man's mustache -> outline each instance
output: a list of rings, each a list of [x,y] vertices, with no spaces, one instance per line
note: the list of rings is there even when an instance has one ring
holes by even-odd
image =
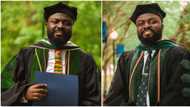
[[[65,30],[63,29],[55,29],[54,28],[53,33],[60,32],[65,32]]]

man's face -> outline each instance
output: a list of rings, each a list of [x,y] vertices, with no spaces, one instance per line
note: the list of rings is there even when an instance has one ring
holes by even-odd
[[[137,18],[136,22],[138,37],[142,44],[143,43],[145,45],[151,46],[152,45],[162,38],[162,31],[163,27],[162,22],[159,16],[151,13],[146,13],[141,15]]]
[[[73,21],[71,17],[66,14],[62,13],[54,13],[56,14],[52,14],[51,17],[50,15],[46,23],[47,27],[48,38],[51,43],[55,45],[57,46],[55,47],[60,47],[64,45],[70,38],[72,34],[72,27],[74,22]]]

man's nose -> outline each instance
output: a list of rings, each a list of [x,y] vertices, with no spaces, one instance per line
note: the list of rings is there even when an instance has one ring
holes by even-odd
[[[62,22],[59,22],[57,26],[60,28],[63,28],[64,26]]]
[[[144,29],[147,29],[151,27],[151,26],[147,21],[144,25]]]

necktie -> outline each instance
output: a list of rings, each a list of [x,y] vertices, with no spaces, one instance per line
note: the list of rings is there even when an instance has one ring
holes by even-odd
[[[136,105],[139,106],[146,106],[147,105],[146,101],[148,88],[148,80],[150,69],[151,56],[151,52],[151,51],[147,53],[149,53],[147,59],[145,63],[144,73],[142,73],[142,76],[140,84],[138,88],[137,97]]]
[[[54,72],[62,72],[62,51],[58,49],[55,49],[55,59]]]

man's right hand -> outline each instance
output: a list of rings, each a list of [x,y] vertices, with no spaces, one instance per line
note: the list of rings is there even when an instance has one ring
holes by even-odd
[[[48,92],[47,88],[47,84],[35,84],[30,86],[29,86],[26,92],[24,97],[25,97],[26,100],[31,101],[38,101],[42,99],[43,97],[47,96],[47,92]]]

